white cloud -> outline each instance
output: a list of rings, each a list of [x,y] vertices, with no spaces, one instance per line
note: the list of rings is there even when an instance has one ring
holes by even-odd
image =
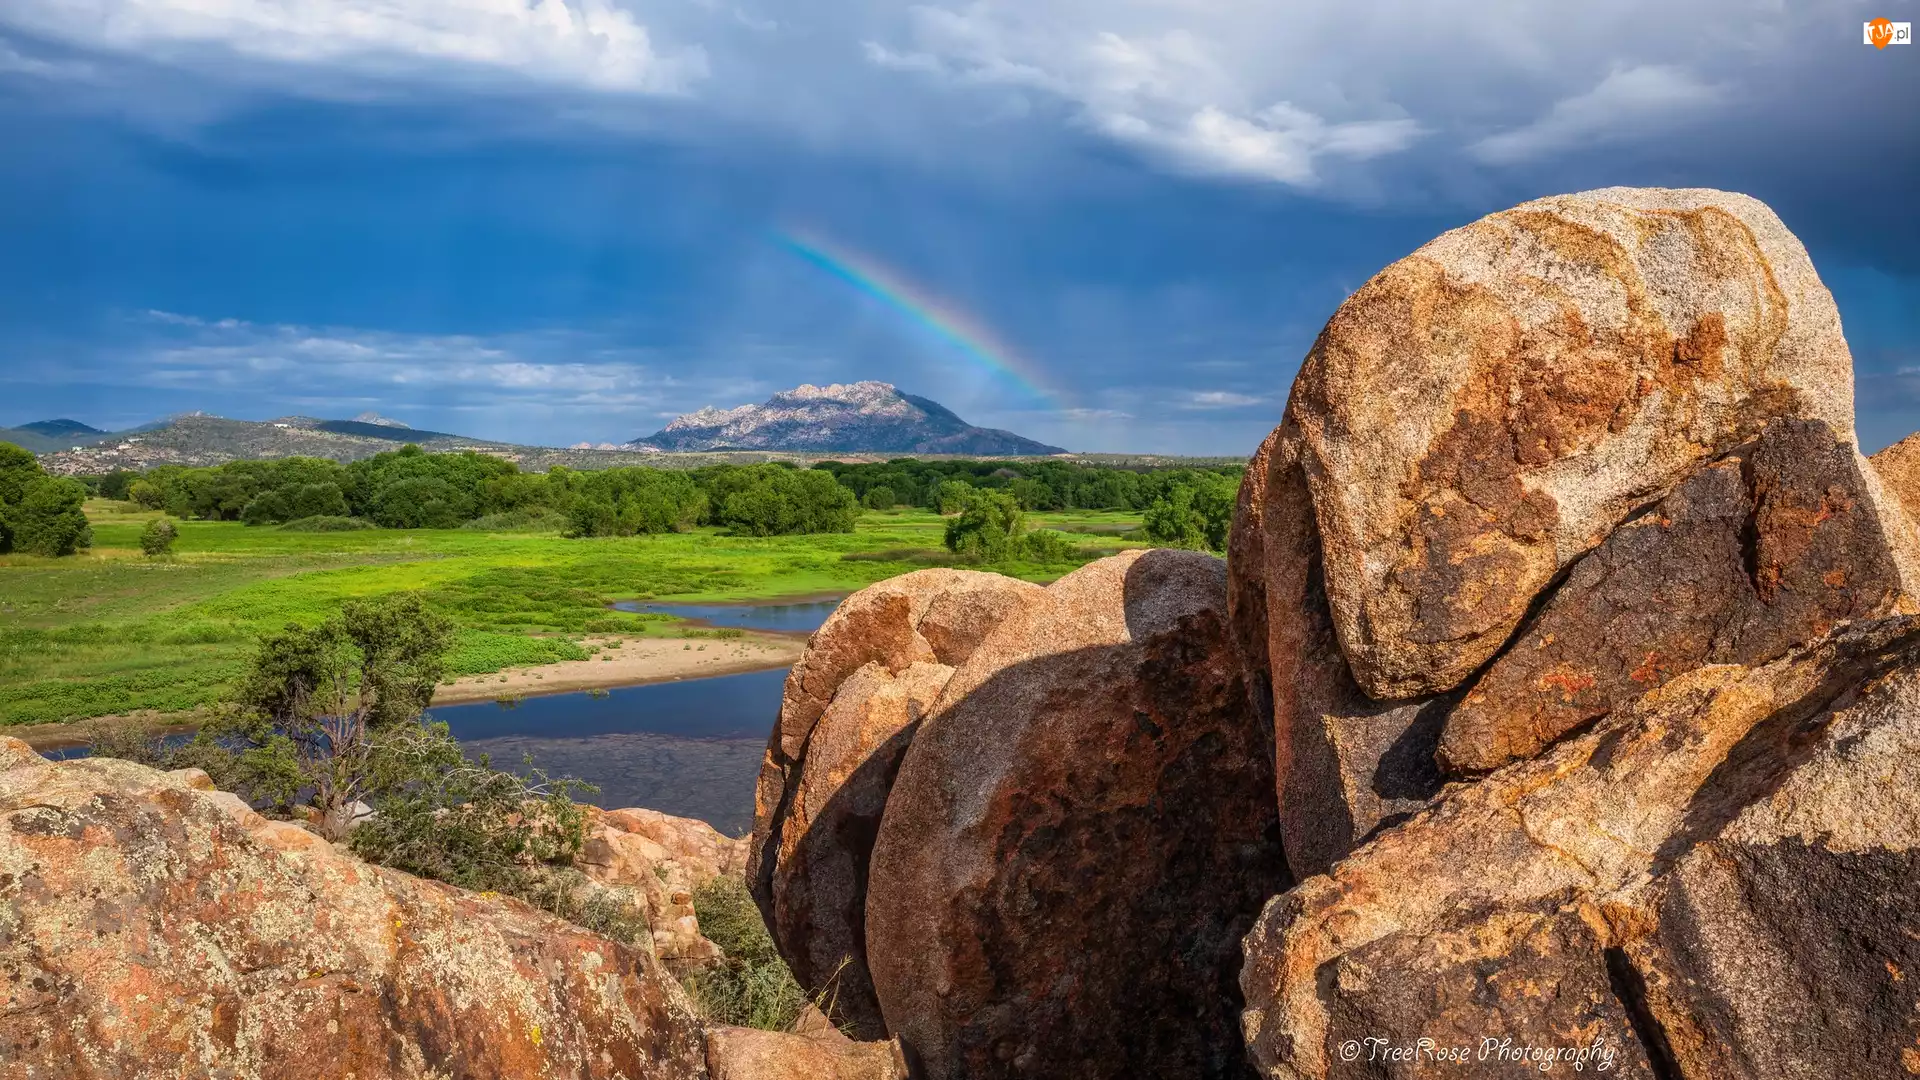
[[[1558,101],[1546,113],[1527,125],[1483,138],[1470,149],[1476,158],[1492,164],[1509,164],[1534,160],[1556,153],[1656,133],[1698,118],[1725,100],[1724,88],[1703,82],[1690,73],[1677,67],[1649,65],[1614,70],[1590,90]]]
[[[631,13],[607,0],[12,0],[0,14],[0,21],[72,45],[157,59],[192,58],[194,50],[213,48],[252,60],[384,75],[431,74],[434,69],[505,72],[535,83],[581,90],[632,93],[681,93],[707,73],[706,53],[696,47],[661,50]]]
[[[1133,35],[1072,25],[1046,25],[996,5],[976,4],[963,11],[918,7],[912,30],[917,49],[897,49],[873,40],[863,43],[867,60],[878,67],[932,76],[953,84],[1038,91],[1066,101],[1085,127],[1120,142],[1136,146],[1182,171],[1235,176],[1309,187],[1317,181],[1316,163],[1323,158],[1367,159],[1405,149],[1423,134],[1420,124],[1390,108],[1384,114],[1333,121],[1284,99],[1262,99],[1257,88],[1246,85],[1214,42],[1181,28]]]
[[[1262,397],[1227,391],[1198,391],[1187,393],[1183,406],[1192,409],[1208,409],[1241,408],[1266,403],[1268,399]]]

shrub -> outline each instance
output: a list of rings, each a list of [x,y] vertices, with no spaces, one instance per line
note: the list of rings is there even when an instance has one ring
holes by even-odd
[[[149,521],[140,534],[139,543],[144,554],[153,557],[171,553],[178,536],[178,529],[170,519],[162,517]]]
[[[1052,530],[1041,529],[1026,534],[1021,540],[1022,555],[1033,562],[1051,564],[1076,562],[1079,558],[1078,548],[1063,533]]]
[[[701,934],[719,946],[726,956],[718,965],[686,975],[682,981],[703,1017],[715,1023],[780,1031],[790,1030],[808,999],[780,956],[742,879],[724,874],[698,888],[692,899]]]
[[[333,516],[318,516],[290,521],[280,527],[281,531],[321,533],[366,530],[376,529],[380,527],[373,522],[360,518]]]

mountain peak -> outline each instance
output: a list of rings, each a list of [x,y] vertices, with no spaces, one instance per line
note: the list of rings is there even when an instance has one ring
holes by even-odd
[[[403,421],[385,417],[369,409],[352,418],[351,422],[406,429],[413,426]]]
[[[1064,451],[1004,431],[974,427],[937,402],[903,393],[891,383],[870,380],[821,386],[806,384],[777,392],[762,404],[722,409],[711,406],[678,417],[656,434],[632,441],[632,445],[681,452],[739,449],[809,452],[868,452],[1013,456],[1054,454]]]

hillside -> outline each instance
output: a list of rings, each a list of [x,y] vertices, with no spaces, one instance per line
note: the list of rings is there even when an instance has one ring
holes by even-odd
[[[820,386],[807,384],[775,394],[764,403],[723,410],[710,407],[677,418],[659,432],[633,441],[633,445],[674,452],[740,450],[1013,456],[1060,454],[1066,451],[1001,430],[975,427],[931,399],[902,393],[893,385],[875,381]]]
[[[411,441],[431,451],[496,449],[501,445],[444,433],[356,421],[336,421],[294,416],[267,422],[237,420],[192,413],[130,432],[91,436],[91,443],[76,439],[52,442],[35,435],[35,443],[18,443],[43,455],[43,464],[49,471],[65,474],[98,474],[120,469],[143,469],[166,464],[197,466],[219,464],[240,459],[266,459],[303,455],[346,461],[369,457]],[[16,442],[3,431],[0,439]]]
[[[10,442],[36,453],[45,453],[88,444],[107,437],[109,433],[80,422],[65,418],[25,423],[13,428],[0,428],[0,441]]]

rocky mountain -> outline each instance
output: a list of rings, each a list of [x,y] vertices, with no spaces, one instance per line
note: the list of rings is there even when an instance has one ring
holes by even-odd
[[[1050,455],[1066,451],[997,429],[976,428],[933,400],[903,393],[891,384],[873,381],[819,386],[807,384],[775,394],[762,405],[746,405],[724,410],[709,407],[678,417],[658,433],[632,441],[632,445],[677,452],[740,449],[810,452],[852,452],[994,456]]]

